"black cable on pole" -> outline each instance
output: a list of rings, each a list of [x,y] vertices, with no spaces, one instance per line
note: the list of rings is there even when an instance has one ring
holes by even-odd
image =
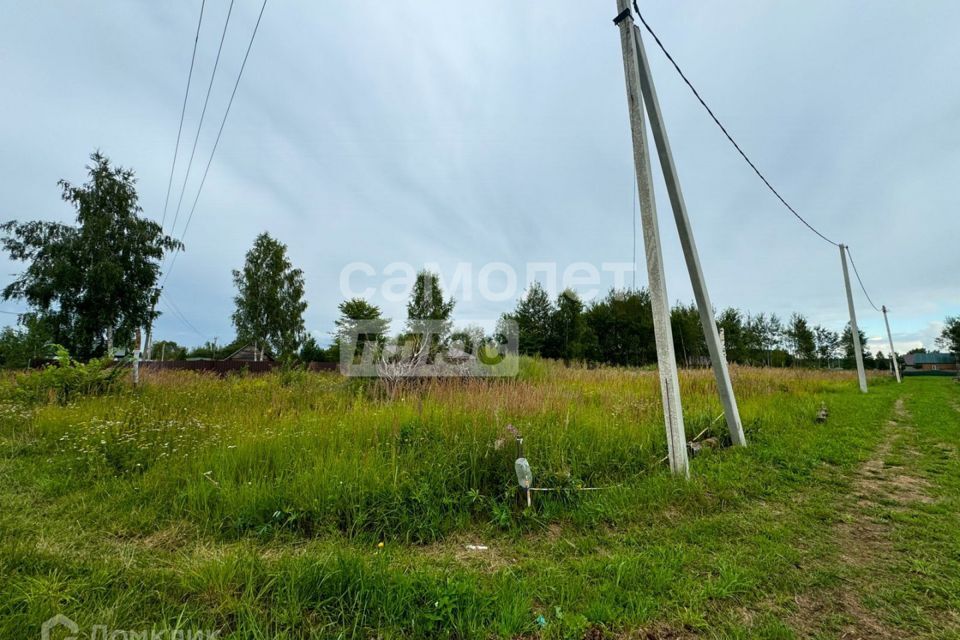
[[[750,159],[710,108],[700,94],[687,77],[642,15],[637,4],[636,0],[633,0],[633,7],[640,21],[653,38],[660,49],[697,99],[726,137],[752,169],[768,188],[791,213],[810,230],[827,242],[835,246],[841,246],[836,242],[831,240],[815,228],[796,211],[778,192]],[[880,311],[869,296],[854,262],[849,246],[845,247],[855,274],[862,290],[872,308],[878,312]]]
[[[194,200],[180,238],[181,246],[193,217],[199,198],[210,168],[212,161],[220,140],[246,64],[268,0],[264,0],[249,42],[219,129]],[[179,246],[174,252],[170,265],[161,285],[161,290],[169,277],[180,251]]]
[[[161,230],[165,224],[169,201],[181,137],[185,117],[185,113],[191,84],[199,36],[205,4],[205,0],[202,0],[201,5],[191,59],[187,82],[180,118],[175,147],[165,200],[161,224]]]
[[[171,233],[175,232],[175,227],[180,211],[184,195],[202,127],[204,118],[212,88],[218,67],[225,38],[235,0],[231,0],[221,37],[213,69],[206,94],[190,156],[186,170],[173,222],[171,226]]]
[[[856,266],[849,246],[845,246],[846,251],[849,258],[855,274],[862,290],[864,294],[868,301],[875,311],[882,312],[872,301],[864,285]]]
[[[684,73],[640,12],[636,0],[634,0],[633,6],[641,22],[653,38],[660,49],[697,99],[726,137],[756,174],[784,206],[804,225],[825,241],[835,246],[839,246],[839,244],[830,239],[815,228],[794,209],[773,186],[742,149],[711,109]]]

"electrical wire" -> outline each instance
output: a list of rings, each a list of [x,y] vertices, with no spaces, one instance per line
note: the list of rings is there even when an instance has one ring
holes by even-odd
[[[203,339],[209,341],[206,335],[199,331],[186,317],[175,304],[168,294],[161,292],[161,296],[167,306],[182,323]]]
[[[185,116],[185,112],[188,100],[196,56],[198,42],[206,0],[202,0],[201,5],[188,75],[187,83],[181,112],[174,153],[168,183],[164,205],[161,226],[161,230],[165,224],[174,174]]]
[[[875,311],[880,312],[882,311],[874,304],[865,287],[856,266],[849,246],[844,246],[857,279],[864,294],[868,301]]]
[[[789,211],[802,223],[823,240],[835,246],[840,246],[818,230],[795,210],[775,188],[747,155],[714,113],[665,47],[657,35],[646,21],[639,9],[636,0],[634,0],[633,5],[640,21],[653,38],[658,46],[696,98],[725,136],[764,184]]]
[[[798,213],[781,195],[747,155],[715,114],[666,48],[658,36],[640,12],[637,2],[633,0],[633,8],[646,30],[653,38],[659,48],[708,114],[741,156],[767,187],[788,210],[804,225],[822,239],[831,244],[839,247],[840,245],[823,234]],[[857,269],[849,246],[845,247],[855,274],[862,290],[872,308],[878,312],[881,311],[873,302],[863,283],[862,279]]]
[[[175,232],[175,227],[178,219],[196,150],[209,100],[216,75],[226,34],[232,13],[235,0],[231,0],[221,36],[219,45],[201,113],[190,156],[184,177],[173,222],[171,226],[171,233]]]
[[[232,105],[244,70],[262,19],[265,8],[268,0],[263,0],[262,5],[239,71],[229,100],[199,186],[181,235],[180,242],[181,247],[193,217],[197,204],[225,126]],[[180,251],[179,245],[174,253],[161,286],[161,291],[169,277]]]

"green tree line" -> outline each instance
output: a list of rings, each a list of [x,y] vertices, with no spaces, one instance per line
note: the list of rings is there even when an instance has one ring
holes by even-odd
[[[181,242],[165,234],[159,224],[142,216],[133,170],[113,166],[100,151],[91,154],[87,182],[79,186],[60,180],[61,198],[74,209],[76,224],[13,220],[0,225],[0,245],[13,260],[26,263],[26,269],[1,291],[4,300],[22,300],[30,309],[19,317],[17,326],[0,330],[0,367],[22,367],[51,356],[54,345],[62,345],[79,360],[103,356],[114,347],[131,348],[139,331],[147,331],[161,314],[156,308],[161,291],[157,284],[164,255],[185,249]],[[441,331],[431,337],[431,350],[455,342],[471,352],[480,342],[503,337],[508,321],[519,327],[519,353],[567,361],[642,367],[657,362],[650,296],[646,289],[613,291],[587,305],[569,288],[553,298],[535,281],[509,312],[503,314],[492,336],[476,325],[453,327],[454,299],[445,297],[437,274],[421,270],[414,281],[402,335],[418,336],[428,320]],[[224,345],[211,341],[191,349],[165,339],[151,345],[155,359],[220,358],[251,344],[258,353],[286,361],[337,361],[347,339],[352,350],[371,340],[384,341],[391,325],[377,306],[357,297],[340,303],[331,346],[324,347],[305,330],[303,315],[307,307],[303,272],[292,265],[285,245],[264,232],[256,238],[240,269],[233,270],[235,308],[231,318],[237,337]],[[801,312],[788,318],[727,308],[716,314],[717,325],[724,335],[727,360],[740,365],[854,367],[853,343],[849,324],[840,331],[810,323]],[[696,304],[677,303],[671,309],[671,325],[678,362],[687,367],[710,365]],[[937,346],[960,356],[960,317],[948,317]],[[881,352],[864,354],[868,368],[887,369],[891,364]],[[356,335],[360,322],[366,323],[365,333]],[[861,344],[866,345],[866,336],[860,331]]]
[[[533,283],[511,313],[505,314],[502,319],[516,321],[520,330],[520,352],[529,355],[614,365],[641,366],[656,363],[656,350],[650,297],[647,289],[611,291],[603,298],[585,306],[574,291],[566,290],[553,301],[539,283]],[[854,349],[849,324],[840,332],[818,325],[812,325],[804,315],[795,313],[785,320],[774,314],[761,313],[753,314],[734,308],[727,308],[716,314],[717,327],[723,334],[727,360],[733,363],[758,366],[795,366],[854,367]],[[710,365],[708,352],[697,307],[692,303],[677,303],[671,309],[670,319],[676,356],[681,365],[692,367]],[[864,352],[868,368],[887,368],[891,364],[881,352]],[[861,343],[866,345],[866,335],[860,330]]]

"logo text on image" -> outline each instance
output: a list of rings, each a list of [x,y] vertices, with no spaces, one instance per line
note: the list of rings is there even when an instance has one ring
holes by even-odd
[[[505,318],[498,323],[495,335],[451,333],[449,323],[442,320],[414,320],[406,332],[396,337],[384,336],[382,324],[375,321],[356,321],[340,339],[340,366],[342,374],[352,377],[403,378],[426,377],[514,377],[519,371],[518,347],[519,337],[517,322]]]
[[[467,262],[458,262],[452,270],[442,268],[439,263],[426,262],[419,268],[408,262],[391,262],[378,271],[372,264],[365,262],[352,262],[343,266],[340,275],[340,290],[344,298],[378,299],[387,302],[402,302],[407,299],[421,269],[436,274],[442,289],[460,302],[470,302],[477,299],[490,302],[504,302],[517,299],[533,282],[540,282],[549,294],[557,294],[568,289],[576,290],[583,301],[591,301],[608,289],[619,290],[627,288],[629,275],[636,271],[632,262],[603,262],[598,264],[581,261],[563,265],[556,262],[530,262],[525,264],[521,273],[513,265],[502,262],[491,262],[479,265]]]
[[[113,628],[105,624],[94,624],[89,633],[82,633],[79,625],[65,615],[58,613],[44,622],[41,626],[40,640],[80,640],[86,638],[94,640],[219,640],[219,631],[196,629],[181,629],[165,630],[146,629],[134,630]]]

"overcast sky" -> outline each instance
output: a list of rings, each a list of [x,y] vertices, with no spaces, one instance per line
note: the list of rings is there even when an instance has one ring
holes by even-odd
[[[390,263],[437,264],[448,279],[462,262],[472,264],[474,291],[456,307],[458,323],[490,323],[514,302],[481,300],[476,275],[486,263],[507,262],[523,280],[529,262],[602,264],[632,261],[633,169],[615,2],[298,2],[275,0],[269,3],[202,195],[166,291],[193,328],[165,308],[155,336],[188,344],[233,338],[231,269],[239,267],[256,234],[266,230],[288,245],[291,259],[306,275],[308,329],[325,339],[342,298],[340,274],[348,263],[367,262],[377,275],[354,274],[351,287],[378,289],[373,298],[392,318],[403,319],[403,304],[385,300],[379,291]],[[944,316],[960,313],[958,197],[960,193],[960,2],[840,2],[835,0],[708,2],[648,1],[641,6],[667,47],[738,141],[790,202],[826,235],[850,246],[872,298],[889,307],[897,349],[932,345]],[[116,163],[135,169],[145,216],[161,218],[200,2],[98,1],[5,2],[0,21],[0,176],[0,218],[72,221],[74,213],[60,198],[57,179],[82,182],[89,154],[98,147]],[[795,310],[838,331],[848,319],[838,251],[802,227],[765,189],[716,128],[649,38],[646,44],[714,306],[789,314]],[[236,0],[185,201],[191,203],[260,6],[259,0]],[[183,174],[228,6],[227,0],[207,0],[175,186]],[[670,300],[693,299],[665,190],[656,192]],[[856,289],[857,314],[873,351],[882,345],[882,318]],[[2,286],[22,267],[3,259]],[[641,261],[637,284],[647,281]]]

